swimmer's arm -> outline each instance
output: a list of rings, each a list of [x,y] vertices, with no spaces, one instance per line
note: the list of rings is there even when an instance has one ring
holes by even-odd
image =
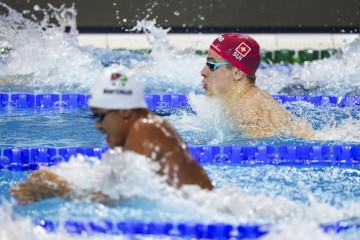
[[[11,188],[10,192],[13,196],[17,198],[17,202],[20,204],[25,204],[40,201],[48,198],[57,197],[63,197],[69,194],[70,191],[68,183],[65,179],[63,179],[56,174],[50,171],[43,169],[30,174],[27,180]]]
[[[107,204],[112,202],[110,198],[106,195],[100,192],[82,193],[75,193],[71,190],[67,181],[56,174],[52,172],[45,169],[41,169],[31,174],[26,181],[23,182],[10,189],[10,193],[16,198],[19,204],[26,204],[36,202],[50,198],[54,197],[73,198],[89,198],[90,200],[99,202]]]

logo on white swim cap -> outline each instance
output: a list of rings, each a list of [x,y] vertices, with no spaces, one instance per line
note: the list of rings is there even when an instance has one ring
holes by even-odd
[[[111,79],[113,87],[114,86],[117,84],[121,84],[123,86],[127,83],[128,79],[126,76],[120,73],[116,72],[115,72],[111,74]]]
[[[108,109],[128,109],[143,108],[147,108],[144,98],[144,91],[141,82],[133,78],[127,76],[123,74],[119,68],[110,68],[105,70],[104,70],[102,74],[96,79],[90,91],[89,96],[89,106],[94,107]]]

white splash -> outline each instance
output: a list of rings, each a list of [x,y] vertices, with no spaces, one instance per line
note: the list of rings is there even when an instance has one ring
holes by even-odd
[[[287,223],[281,223],[277,225],[270,229],[269,233],[260,239],[266,240],[270,240],[274,239],[281,240],[286,240],[290,239],[295,240],[306,240],[310,239],[325,240],[334,240],[340,238],[336,234],[332,232],[328,233],[324,233],[323,229],[321,229],[317,223],[310,221],[294,221]]]
[[[80,154],[76,157],[72,157],[68,162],[64,162],[50,169],[70,182],[73,191],[87,192],[100,191],[114,200],[118,200],[124,198],[130,198],[136,196],[145,196],[149,199],[156,200],[161,196],[161,192],[168,187],[166,184],[166,178],[158,176],[156,173],[160,168],[159,164],[150,161],[144,156],[128,151],[122,152],[122,148],[115,148],[103,155],[103,158],[100,162],[97,158],[88,157]]]
[[[59,86],[59,88],[70,88],[76,86],[80,89],[89,87],[95,78],[100,72],[102,68],[101,64],[95,61],[89,53],[78,47],[77,42],[76,15],[76,11],[73,7],[68,9],[64,7],[59,8],[55,8],[50,5],[48,10],[36,8],[45,14],[44,18],[40,23],[36,23],[23,17],[21,14],[3,4],[1,4],[9,10],[8,16],[0,18],[0,27],[1,31],[0,36],[1,41],[11,49],[7,57],[0,62],[0,71],[1,85],[26,85],[34,87]],[[48,11],[58,21],[58,25],[50,23],[50,17]],[[64,28],[70,28],[69,34],[64,32]]]
[[[226,115],[226,113],[224,107],[219,100],[215,98],[211,98],[204,95],[196,95],[195,93],[191,92],[188,97],[189,104],[190,104],[193,109],[197,114],[198,117],[203,120],[208,121],[207,124],[214,125],[220,125],[223,123],[224,119],[224,115]]]
[[[0,239],[3,240],[27,239],[37,239],[35,235],[44,234],[45,230],[40,229],[36,232],[30,218],[18,217],[13,216],[11,208],[11,204],[5,201],[0,207],[1,212],[0,217],[1,224],[0,225]],[[20,232],[19,230],[19,226],[22,226]]]
[[[28,217],[24,217],[17,215],[12,211],[11,206],[15,203],[5,202],[0,207],[1,212],[0,217],[1,224],[0,225],[0,240],[20,240],[24,239],[31,240],[62,240],[66,239],[70,240],[93,239],[95,240],[100,238],[105,240],[122,239],[130,239],[129,237],[120,235],[116,236],[110,235],[98,235],[91,233],[85,235],[75,234],[69,234],[64,227],[63,223],[60,223],[58,228],[53,232],[48,231],[44,228],[35,224],[32,219]]]
[[[204,95],[195,94],[193,91],[188,96],[188,101],[192,109],[196,114],[184,111],[181,115],[172,115],[166,118],[168,121],[175,126],[182,136],[189,142],[193,144],[207,144],[214,145],[221,144],[227,141],[231,141],[234,136],[241,137],[241,132],[234,129],[231,119],[227,117],[227,113],[226,110],[219,100],[215,98],[210,98]],[[198,134],[190,134],[195,132]],[[193,139],[186,139],[190,137]]]
[[[320,60],[313,61],[303,65],[296,64],[288,66],[280,66],[276,64],[264,69],[257,70],[257,81],[259,86],[273,94],[277,94],[282,89],[287,86],[295,84],[300,85],[307,91],[307,95],[324,95],[343,96],[350,92],[355,90],[359,91],[360,87],[360,81],[358,73],[360,70],[360,39],[358,38],[351,43],[345,44],[339,49],[337,49],[338,53],[329,58]]]
[[[171,218],[175,221],[186,218],[187,220],[200,221],[204,223],[219,222],[238,224],[251,222],[262,223],[285,222],[297,220],[310,220],[318,223],[327,222],[333,222],[344,219],[360,216],[360,205],[356,203],[349,203],[345,209],[338,209],[326,203],[318,202],[310,194],[308,197],[310,201],[309,205],[293,201],[281,196],[268,196],[261,194],[252,195],[235,186],[224,186],[213,191],[203,190],[196,186],[189,185],[177,190],[166,184],[166,178],[155,173],[159,168],[158,164],[152,163],[142,156],[130,151],[123,152],[118,147],[103,155],[102,160],[81,155],[72,158],[68,162],[49,168],[70,182],[72,189],[81,193],[96,191],[101,191],[115,200],[120,200],[120,204],[128,199],[141,198],[157,202],[158,211],[171,212]]]
[[[321,129],[316,131],[315,130],[315,135],[314,140],[328,140],[344,142],[350,143],[352,142],[356,142],[356,143],[360,142],[360,120],[359,120],[351,118],[343,120],[338,124],[329,123]]]
[[[161,85],[166,86],[162,88],[163,92],[167,87],[169,91],[164,93],[175,92],[180,88],[184,86],[192,89],[200,86],[201,82],[200,75],[200,71],[205,63],[205,57],[202,57],[195,54],[196,49],[178,49],[174,46],[170,44],[168,37],[168,33],[170,29],[164,29],[160,27],[156,27],[156,20],[144,20],[136,22],[138,23],[131,31],[144,31],[151,47],[150,61],[144,63],[140,63],[136,68],[139,76],[144,79],[145,85],[156,89],[158,85],[163,84]]]

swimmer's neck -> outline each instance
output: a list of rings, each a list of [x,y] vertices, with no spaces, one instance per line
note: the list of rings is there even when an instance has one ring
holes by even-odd
[[[221,97],[227,104],[231,104],[237,101],[242,98],[245,94],[252,90],[255,86],[254,82],[248,81],[246,80],[248,79],[243,79],[243,80],[235,82],[228,92],[222,96]]]

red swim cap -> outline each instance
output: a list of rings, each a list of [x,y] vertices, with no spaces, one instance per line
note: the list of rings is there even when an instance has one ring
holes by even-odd
[[[255,76],[256,71],[259,66],[261,60],[260,47],[258,43],[254,39],[249,36],[245,34],[231,33],[226,33],[214,40],[210,47],[214,51],[237,68],[246,73],[250,75]]]

